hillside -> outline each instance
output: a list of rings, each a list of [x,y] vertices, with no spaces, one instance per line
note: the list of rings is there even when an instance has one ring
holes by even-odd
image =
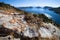
[[[24,14],[24,12],[23,11],[16,8],[8,4],[6,4],[2,2],[1,4],[0,2],[0,11],[3,10],[6,12],[4,13],[15,13],[16,12],[22,14],[20,13]]]
[[[59,29],[57,24],[53,21],[51,20],[53,19],[47,19],[49,18],[42,14],[34,14],[23,11],[16,8],[8,4],[2,3],[0,3],[0,39],[1,37],[5,38],[3,37],[7,38],[6,37],[10,39],[19,38],[21,40],[59,40],[60,34],[60,29]],[[11,37],[10,38],[10,36],[11,36]]]
[[[60,7],[56,8],[51,8],[50,10],[55,12],[59,14],[60,14]]]

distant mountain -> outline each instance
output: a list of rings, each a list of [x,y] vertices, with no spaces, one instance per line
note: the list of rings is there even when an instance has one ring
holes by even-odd
[[[20,9],[21,8],[25,8],[23,9],[28,8],[34,8],[32,7],[16,7]]]
[[[28,7],[17,7],[20,8],[42,8],[38,6],[36,7],[30,6]]]
[[[18,7],[18,9],[22,9],[31,8],[40,8],[47,9],[51,9],[53,7],[45,6],[46,7],[42,7],[36,6],[38,7]]]
[[[46,6],[44,7],[42,8],[44,9],[49,9],[50,11],[54,11],[56,13],[60,14],[60,7],[55,8],[53,7]],[[22,9],[31,8],[41,8],[43,7],[18,7],[18,9]]]
[[[56,8],[50,8],[49,10],[53,11],[59,14],[60,14],[60,7]]]
[[[42,8],[46,9],[51,9],[53,7],[46,6]]]

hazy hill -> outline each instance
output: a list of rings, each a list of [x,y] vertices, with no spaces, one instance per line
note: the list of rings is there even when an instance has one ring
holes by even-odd
[[[42,8],[48,9],[51,9],[53,7],[46,6]]]
[[[3,10],[7,13],[11,13],[18,12],[19,13],[20,11],[20,15],[22,13],[23,15],[23,11],[16,8],[8,4],[6,4],[2,2],[0,4],[0,10]]]
[[[60,14],[60,7],[56,8],[51,8],[50,10],[55,12],[59,14]]]

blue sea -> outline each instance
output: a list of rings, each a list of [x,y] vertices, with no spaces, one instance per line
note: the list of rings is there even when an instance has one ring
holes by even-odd
[[[35,7],[31,8],[28,7],[24,8],[19,8],[19,9],[24,11],[33,13],[37,14],[40,13],[38,14],[43,14],[47,16],[49,18],[53,19],[56,23],[60,25],[60,14],[56,13],[53,11],[49,10],[49,8],[37,8]]]

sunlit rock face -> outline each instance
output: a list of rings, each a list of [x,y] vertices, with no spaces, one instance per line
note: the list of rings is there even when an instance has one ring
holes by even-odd
[[[20,32],[21,31],[21,27],[25,26],[24,25],[24,23],[27,23],[23,20],[24,16],[25,15],[8,15],[0,13],[0,25],[2,25],[7,28],[10,29],[14,30],[18,30]]]
[[[40,26],[37,25],[38,22],[35,23],[35,21],[33,19],[34,23],[29,23],[24,19],[25,17],[25,15],[22,15],[15,13],[16,14],[12,13],[8,15],[9,14],[0,13],[0,25],[2,25],[6,28],[10,29],[14,31],[17,31],[17,33],[22,35],[25,37],[33,38],[36,37],[47,38],[51,38],[56,35],[57,36],[59,36],[60,38],[60,31],[57,27],[50,23],[46,23],[42,22],[44,23]],[[30,26],[30,24],[31,24],[31,25]],[[22,34],[21,33],[22,31]],[[18,36],[18,35],[17,34],[17,36]]]
[[[52,34],[60,36],[60,29],[57,28],[57,27],[50,23],[46,23],[44,24],[47,29],[48,27],[48,29]]]
[[[52,37],[52,33],[47,29],[43,27],[42,26],[39,30],[39,32],[41,35],[41,37],[46,38],[47,38],[50,37],[48,38]]]
[[[36,29],[32,28],[31,28],[28,26],[26,26],[23,32],[24,36],[30,37],[30,38],[34,37],[38,37],[38,33]]]
[[[10,16],[0,13],[0,24],[4,24],[3,23],[8,21],[12,19],[12,17],[13,16],[9,15]]]

